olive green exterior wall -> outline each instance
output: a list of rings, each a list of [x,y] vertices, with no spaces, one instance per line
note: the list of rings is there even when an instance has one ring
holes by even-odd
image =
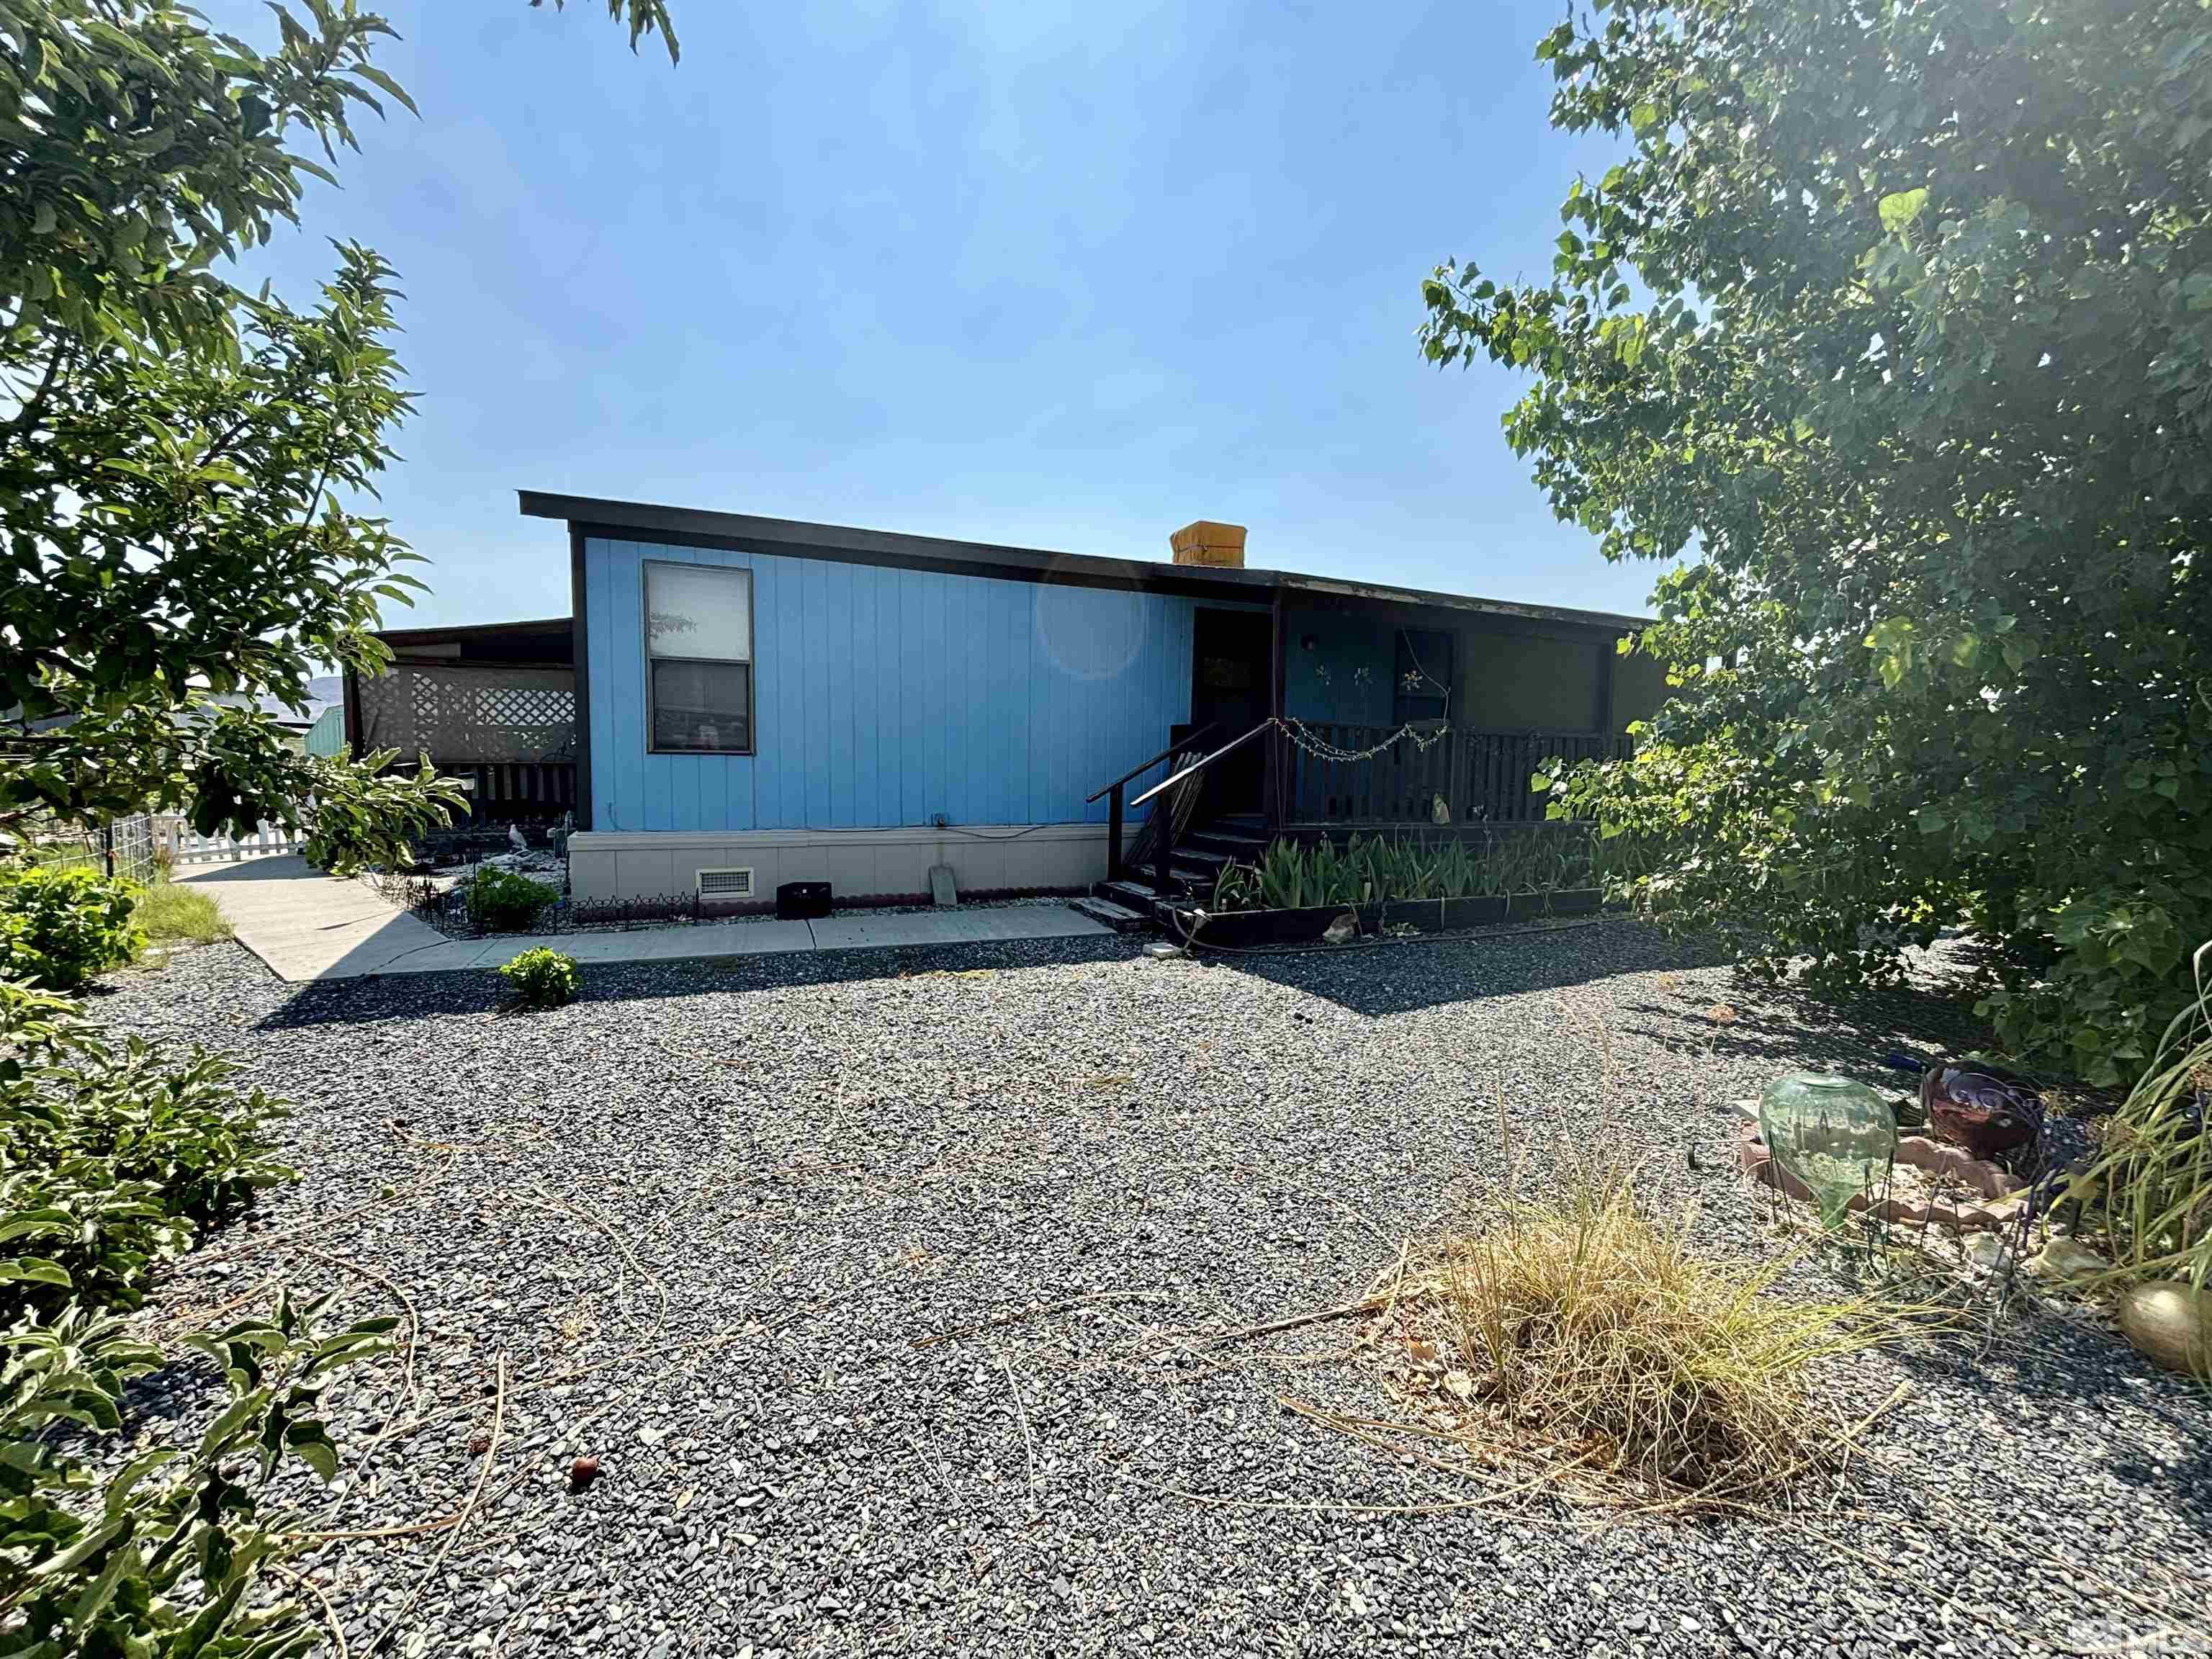
[[[1459,697],[1464,725],[1476,730],[1596,731],[1599,726],[1601,653],[1612,651],[1611,641],[1531,635],[1477,635],[1463,662]]]
[[[1614,638],[1589,632],[1517,630],[1492,623],[1473,627],[1446,611],[1396,617],[1375,611],[1311,611],[1294,608],[1285,613],[1285,712],[1306,721],[1355,723],[1380,727],[1394,724],[1394,677],[1399,627],[1450,632],[1455,637],[1452,724],[1467,731],[1596,732],[1603,726],[1616,732],[1655,711],[1666,695],[1662,672],[1647,658],[1618,656]],[[1610,720],[1606,720],[1606,675],[1612,677]]]
[[[1665,702],[1668,693],[1663,665],[1640,653],[1615,659],[1614,730],[1625,731],[1631,723],[1649,718]]]

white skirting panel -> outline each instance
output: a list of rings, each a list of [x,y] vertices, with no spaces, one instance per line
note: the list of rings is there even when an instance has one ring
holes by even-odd
[[[932,865],[951,865],[962,894],[1085,890],[1106,876],[1107,828],[1103,824],[1071,823],[1034,826],[1006,825],[732,832],[579,831],[568,843],[571,892],[579,901],[599,902],[687,896],[698,890],[700,871],[748,868],[752,872],[751,903],[771,903],[780,883],[826,879],[836,901],[927,898]],[[710,907],[724,896],[709,893]]]

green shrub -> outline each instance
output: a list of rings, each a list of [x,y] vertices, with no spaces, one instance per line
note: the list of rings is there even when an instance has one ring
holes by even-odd
[[[568,1003],[578,994],[581,979],[574,958],[548,948],[539,947],[524,951],[497,970],[515,988],[520,1001],[526,1006],[549,1007]]]
[[[264,1581],[268,1567],[289,1545],[259,1514],[261,1490],[290,1462],[327,1480],[337,1473],[337,1452],[316,1412],[334,1372],[385,1348],[393,1320],[374,1319],[327,1335],[317,1325],[323,1303],[301,1308],[280,1292],[272,1315],[184,1339],[219,1372],[227,1404],[197,1443],[172,1447],[137,1438],[124,1419],[127,1384],[164,1364],[164,1355],[133,1337],[115,1313],[140,1301],[153,1268],[265,1185],[290,1177],[272,1158],[265,1129],[283,1109],[262,1092],[229,1087],[230,1063],[195,1048],[180,1065],[164,1065],[142,1041],[115,1046],[60,996],[0,982],[0,1605],[8,1610],[0,1651],[32,1654],[292,1657],[320,1641],[312,1620]]]
[[[478,927],[493,933],[526,930],[544,910],[560,896],[555,888],[497,865],[481,866],[467,884],[466,902],[471,921]]]
[[[2094,1206],[2083,1227],[2100,1226],[2119,1271],[2132,1280],[2181,1279],[2201,1290],[2212,1283],[2212,942],[2200,946],[2192,960],[2193,1000],[2167,1026],[2149,1064],[2121,1106],[2103,1125],[2094,1163],[2069,1188]]]
[[[130,963],[144,946],[144,935],[133,919],[137,889],[82,867],[40,867],[0,872],[0,978],[19,979],[54,991],[74,991],[99,974]]]
[[[272,1316],[185,1340],[219,1370],[228,1404],[194,1446],[137,1449],[89,1504],[108,1443],[123,1437],[125,1386],[161,1365],[160,1351],[130,1339],[118,1319],[75,1304],[46,1325],[20,1325],[6,1334],[0,1378],[0,1599],[9,1608],[7,1652],[46,1655],[215,1655],[288,1659],[320,1645],[320,1633],[296,1601],[273,1599],[264,1583],[267,1568],[289,1546],[258,1515],[260,1492],[287,1462],[301,1463],[326,1482],[337,1473],[337,1451],[316,1411],[335,1371],[386,1350],[394,1319],[376,1318],[326,1335],[316,1325],[324,1302],[297,1307],[281,1291]]]
[[[150,1267],[189,1248],[198,1229],[235,1212],[257,1190],[292,1178],[293,1172],[276,1159],[268,1130],[285,1109],[259,1090],[238,1091],[227,1083],[236,1064],[195,1047],[179,1066],[165,1065],[143,1040],[129,1039],[119,1050],[62,999],[0,982],[0,1318],[54,1312],[75,1296],[104,1307],[136,1305]]]

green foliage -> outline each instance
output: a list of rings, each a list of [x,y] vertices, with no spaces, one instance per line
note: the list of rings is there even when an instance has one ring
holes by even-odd
[[[486,864],[478,867],[466,886],[466,907],[471,922],[480,929],[491,932],[526,931],[546,908],[557,901],[560,896],[555,888],[501,866]]]
[[[240,291],[216,273],[265,241],[353,137],[349,112],[410,102],[370,54],[389,25],[345,0],[274,4],[274,48],[216,33],[179,0],[26,0],[0,15],[0,834],[21,842],[33,827],[182,805],[202,832],[250,830],[264,819],[307,830],[309,856],[336,870],[397,860],[409,839],[448,817],[459,792],[430,775],[389,773],[392,756],[305,757],[282,741],[258,698],[304,706],[306,680],[328,663],[376,672],[380,602],[408,603],[411,554],[383,518],[359,510],[392,455],[386,435],[412,404],[392,350],[394,274],[371,250],[341,243],[333,275],[307,307]],[[292,1461],[330,1479],[337,1455],[314,1411],[333,1372],[383,1347],[388,1319],[328,1335],[294,1304],[191,1343],[220,1369],[229,1402],[195,1447],[143,1449],[104,1484],[67,1425],[98,1439],[122,1431],[125,1385],[161,1363],[106,1311],[139,1298],[151,1267],[283,1171],[264,1133],[276,1103],[227,1084],[229,1064],[198,1051],[171,1067],[136,1041],[118,1051],[56,998],[0,981],[0,1302],[16,1320],[0,1339],[0,1651],[116,1659],[289,1659],[320,1645],[320,1632],[264,1582],[282,1534],[258,1515],[259,1490]],[[78,983],[112,955],[131,907],[64,886],[14,882],[0,932],[9,972],[33,950],[51,983]],[[608,0],[633,40],[657,30],[676,52],[663,0]]]
[[[465,806],[465,792],[457,780],[437,777],[425,758],[412,775],[393,769],[397,750],[378,751],[355,762],[346,747],[332,757],[310,756],[288,746],[276,729],[243,711],[226,708],[215,712],[204,732],[204,760],[193,822],[202,834],[213,834],[258,811],[267,821],[305,831],[303,854],[309,862],[336,875],[349,875],[365,867],[399,869],[411,862],[411,843],[424,833],[445,824]]]
[[[280,1293],[273,1314],[185,1340],[220,1370],[228,1404],[192,1448],[140,1444],[121,1464],[106,1445],[125,1435],[125,1385],[164,1363],[112,1313],[140,1301],[154,1266],[188,1247],[198,1229],[236,1210],[258,1188],[290,1176],[273,1158],[265,1131],[282,1109],[261,1092],[229,1087],[230,1064],[195,1048],[181,1065],[166,1065],[136,1039],[118,1049],[60,997],[0,982],[0,1602],[9,1619],[0,1650],[21,1654],[289,1656],[307,1652],[321,1638],[295,1604],[270,1598],[264,1571],[281,1553],[279,1530],[259,1516],[259,1491],[289,1461],[331,1479],[338,1455],[316,1412],[320,1395],[338,1369],[384,1349],[388,1318],[326,1334],[317,1325],[320,1304],[301,1309]]]
[[[0,829],[181,805],[202,830],[310,821],[333,773],[274,757],[281,743],[256,696],[304,703],[306,679],[331,661],[374,672],[385,655],[370,635],[381,600],[404,602],[418,585],[400,568],[412,556],[383,519],[356,509],[391,456],[386,434],[410,407],[392,349],[392,272],[369,250],[345,244],[316,301],[303,307],[235,289],[217,272],[295,216],[303,189],[353,137],[349,112],[406,98],[369,55],[389,28],[380,17],[315,0],[302,19],[281,11],[272,50],[214,33],[176,0],[44,0],[12,9],[0,37],[0,136],[13,161],[0,185],[0,618],[9,641],[0,673]]]
[[[133,961],[144,945],[144,934],[134,917],[138,890],[84,867],[40,866],[21,870],[0,869],[0,979],[16,979],[54,991],[74,991],[98,975]]]
[[[663,39],[672,63],[680,58],[679,46],[665,0],[606,0],[610,18],[628,24],[631,48],[635,51],[640,38],[658,32]],[[552,0],[556,10],[565,9],[565,0]],[[542,6],[545,0],[530,0],[533,8]]]
[[[228,1404],[194,1446],[142,1449],[105,1483],[72,1440],[45,1432],[62,1423],[109,1438],[122,1430],[125,1386],[161,1364],[158,1351],[130,1340],[118,1320],[75,1305],[46,1325],[20,1325],[0,1339],[8,1356],[0,1374],[0,1424],[9,1450],[0,1460],[0,1604],[10,1608],[5,1650],[28,1655],[221,1655],[235,1659],[289,1659],[321,1645],[321,1634],[295,1601],[267,1599],[265,1569],[284,1552],[279,1528],[260,1516],[260,1490],[292,1462],[328,1481],[337,1471],[337,1452],[318,1413],[322,1395],[337,1370],[386,1350],[393,1319],[374,1319],[327,1334],[318,1322],[324,1302],[300,1307],[281,1292],[272,1314],[185,1341],[220,1371]]]
[[[1456,836],[1431,842],[1352,835],[1341,849],[1328,840],[1308,844],[1278,839],[1254,865],[1228,864],[1217,877],[1212,907],[1217,912],[1263,908],[1288,908],[1554,891],[1598,884],[1606,878],[1590,837],[1578,828],[1493,832],[1475,842]]]
[[[210,893],[201,888],[161,880],[146,888],[137,897],[133,919],[143,928],[149,945],[210,944],[232,936],[233,928]]]
[[[1805,959],[1818,981],[1853,985],[1896,974],[1903,951],[1961,918],[2007,950],[1986,1006],[2007,1045],[2107,1083],[2139,1071],[2185,994],[2185,953],[2212,930],[2212,513],[2203,459],[2212,447],[2212,17],[2198,6],[2118,8],[1963,0],[1853,11],[1804,0],[1613,0],[1559,26],[1537,48],[1558,76],[1553,125],[1619,141],[1619,164],[1568,187],[1551,280],[1515,287],[1449,264],[1425,284],[1426,355],[1438,365],[1490,359],[1535,376],[1504,424],[1562,519],[1589,529],[1607,558],[1687,559],[1657,583],[1658,620],[1634,644],[1664,664],[1674,694],[1626,761],[1589,765],[1555,782],[1558,805],[1653,850],[1638,897],[1683,926],[1717,929],[1765,972]]]
[[[0,982],[0,1318],[54,1310],[75,1297],[104,1307],[134,1305],[150,1264],[187,1249],[199,1228],[235,1212],[258,1189],[292,1178],[276,1158],[269,1130],[284,1111],[261,1091],[231,1087],[235,1064],[197,1047],[173,1066],[135,1036],[118,1047],[60,998]]]
[[[574,958],[544,946],[524,951],[497,970],[514,988],[520,1002],[525,1006],[551,1007],[571,1001],[580,989],[580,975]]]

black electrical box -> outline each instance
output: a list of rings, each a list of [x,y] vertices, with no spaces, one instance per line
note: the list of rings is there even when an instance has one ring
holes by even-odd
[[[826,881],[799,881],[781,884],[776,890],[776,916],[784,920],[811,920],[828,917],[831,912],[831,885]]]

